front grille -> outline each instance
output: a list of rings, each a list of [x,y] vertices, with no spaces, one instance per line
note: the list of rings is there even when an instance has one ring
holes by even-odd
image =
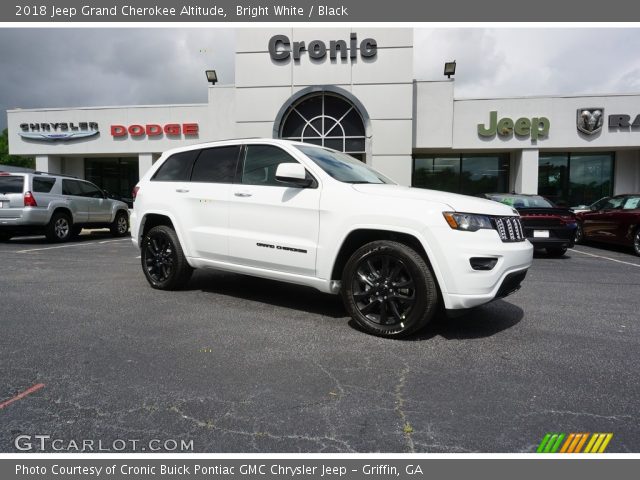
[[[517,242],[524,241],[526,237],[519,217],[511,216],[507,217],[493,217],[494,226],[503,242]]]

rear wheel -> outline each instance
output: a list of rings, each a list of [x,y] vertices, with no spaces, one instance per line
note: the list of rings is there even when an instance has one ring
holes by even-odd
[[[633,241],[633,245],[634,251],[636,255],[640,256],[640,227],[638,227],[635,232]]]
[[[110,227],[110,231],[113,236],[120,237],[124,236],[127,234],[129,227],[129,221],[128,214],[123,211],[118,211],[116,216]]]
[[[561,257],[565,255],[567,251],[567,247],[547,247],[546,250],[548,256],[551,257],[558,258],[556,257]]]
[[[432,318],[438,307],[437,287],[432,274],[424,259],[410,247],[401,243],[390,241],[374,241],[360,248],[350,257],[343,271],[342,284],[342,296],[347,310],[357,324],[369,333],[385,337],[403,337],[422,329]]]
[[[69,241],[71,239],[73,226],[72,221],[69,215],[65,213],[60,212],[54,214],[47,225],[45,233],[47,239],[52,242],[57,242],[57,243]]]
[[[160,225],[149,230],[143,238],[141,248],[141,262],[143,271],[148,281],[153,288],[164,290],[176,290],[182,288],[188,281],[193,271],[187,262],[175,232],[171,227]]]

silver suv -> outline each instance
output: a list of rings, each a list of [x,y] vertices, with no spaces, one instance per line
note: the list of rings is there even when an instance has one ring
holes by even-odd
[[[94,184],[74,177],[40,172],[20,173],[0,172],[0,241],[6,241],[15,236],[35,234],[44,234],[51,242],[64,242],[80,234],[82,228],[109,228],[112,234],[119,237],[127,234],[129,226],[128,206],[123,202],[107,198],[106,194]]]

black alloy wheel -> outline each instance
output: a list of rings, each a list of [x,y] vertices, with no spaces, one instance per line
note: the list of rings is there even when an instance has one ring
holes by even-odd
[[[144,236],[141,248],[141,262],[144,274],[152,287],[165,290],[174,290],[183,287],[188,281],[192,273],[192,269],[187,262],[174,230],[167,226],[161,225],[153,228]]]
[[[387,337],[399,337],[408,335],[424,327],[432,317],[437,307],[437,288],[431,272],[422,257],[407,245],[390,241],[377,241],[366,245],[354,253],[347,263],[343,276],[343,299],[348,310],[354,320],[369,333]]]

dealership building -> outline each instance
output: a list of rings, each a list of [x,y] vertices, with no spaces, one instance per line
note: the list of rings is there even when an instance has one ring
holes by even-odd
[[[209,84],[207,104],[24,109],[8,110],[10,154],[35,156],[37,170],[67,174],[87,179],[112,192],[127,198],[136,182],[167,149],[195,143],[234,138],[263,137],[300,140],[348,152],[401,184],[474,195],[489,192],[540,193],[570,205],[589,203],[605,195],[640,191],[640,95],[631,94],[464,99],[455,96],[455,80],[421,81],[414,78],[413,29],[365,28],[301,28],[239,29],[236,34],[235,85]]]

